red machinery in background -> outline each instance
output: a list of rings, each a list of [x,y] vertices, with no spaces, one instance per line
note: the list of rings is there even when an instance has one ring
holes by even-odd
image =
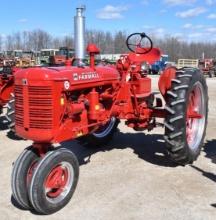
[[[52,66],[62,66],[66,65],[66,62],[70,61],[70,63],[73,62],[73,61],[75,54],[74,50],[67,47],[60,47],[58,52],[54,56],[50,56],[50,59],[49,64]]]
[[[3,108],[7,103],[7,112],[6,116],[9,123],[9,127],[12,128],[14,128],[14,97],[13,93],[14,89],[14,76],[19,69],[20,71],[20,68],[8,66],[4,66],[2,70],[1,72],[0,70],[0,115],[2,112]]]
[[[42,214],[50,214],[59,210],[69,202],[75,190],[79,175],[79,166],[76,157],[70,150],[63,148],[54,148],[52,144],[78,138],[93,147],[105,144],[111,139],[121,119],[125,119],[125,124],[137,131],[151,130],[157,126],[156,118],[164,118],[166,149],[172,160],[179,164],[185,165],[193,162],[199,155],[203,142],[206,128],[208,99],[206,82],[203,75],[199,70],[188,68],[182,69],[168,68],[161,75],[159,81],[159,87],[162,97],[156,97],[151,87],[151,80],[145,72],[147,63],[151,64],[160,58],[160,50],[154,47],[151,40],[145,33],[136,33],[129,36],[127,40],[127,45],[131,53],[124,55],[117,61],[116,66],[95,66],[95,55],[101,51],[93,44],[88,45],[87,50],[90,57],[90,66],[85,66],[80,62],[74,67],[70,66],[51,68],[31,68],[18,71],[15,78],[15,107],[16,113],[15,118],[17,135],[33,141],[32,145],[23,151],[14,164],[12,175],[12,191],[15,199],[21,207],[28,209],[34,208],[38,212]],[[163,107],[162,100],[167,104]]]
[[[214,59],[201,59],[203,60],[199,60],[199,68],[203,73],[205,75],[209,75],[207,76],[212,77],[216,76],[216,60]]]

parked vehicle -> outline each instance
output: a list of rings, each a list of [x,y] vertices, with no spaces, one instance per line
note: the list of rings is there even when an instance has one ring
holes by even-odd
[[[57,49],[42,49],[40,55],[41,55],[40,58],[40,64],[43,65],[49,65],[50,63],[50,58],[51,56],[55,56],[56,54],[59,50]]]
[[[11,51],[4,51],[3,58],[3,66],[16,66],[17,61],[21,58],[22,54],[22,50],[13,50]]]
[[[151,65],[150,69],[150,73],[153,74],[160,74],[166,67],[166,65],[169,59],[169,56],[167,55],[161,55],[161,57],[159,61],[157,61],[152,65]]]
[[[4,66],[2,70],[0,72],[0,113],[1,115],[4,106],[6,106],[8,110],[7,111],[7,116],[10,126],[14,128],[15,119],[14,118],[14,94],[13,96],[14,88],[14,76],[16,73],[20,68],[7,66]]]
[[[212,59],[203,59],[199,61],[199,68],[203,73],[203,74],[208,76],[211,77],[216,76],[216,60]]]
[[[56,54],[52,56],[50,56],[49,64],[52,66],[61,66],[65,65],[66,61],[70,61],[71,62],[73,61],[75,52],[74,49],[73,49],[66,47],[60,47],[58,52],[56,52]]]
[[[16,64],[14,64],[18,67],[26,67],[35,66],[36,64],[35,55],[33,51],[23,51],[19,53],[21,54],[20,55],[19,58],[15,58],[15,60]]]
[[[194,68],[198,68],[199,66],[199,60],[197,59],[179,59],[177,64],[177,68],[180,68],[178,69],[188,67]]]
[[[152,64],[161,57],[161,51],[157,48],[153,48],[152,40],[144,33],[133,33],[127,39],[127,46],[131,53],[120,57],[115,66],[111,65],[95,65],[95,55],[100,52],[96,45],[90,43],[87,48],[90,59],[90,65],[86,66],[81,62],[81,53],[75,53],[80,62],[75,66],[44,68],[31,68],[17,72],[15,79],[15,128],[18,135],[28,140],[32,140],[32,145],[23,151],[14,164],[12,174],[12,190],[14,199],[22,208],[32,209],[41,214],[51,214],[63,208],[70,200],[77,186],[79,175],[79,163],[74,153],[67,148],[54,148],[53,144],[77,138],[81,143],[88,143],[88,147],[98,147],[105,144],[112,139],[120,120],[124,120],[126,125],[136,131],[150,131],[159,125],[157,118],[164,118],[165,133],[164,137],[166,150],[171,159],[178,164],[184,165],[193,163],[199,155],[203,144],[206,129],[208,109],[208,98],[206,81],[203,75],[198,69],[188,68],[177,69],[173,67],[167,68],[160,74],[159,87],[162,97],[155,97],[155,92],[151,90],[151,80],[146,73],[146,63]],[[79,17],[81,12],[77,11]],[[165,106],[161,105],[165,101]],[[141,45],[149,45],[144,47]]]

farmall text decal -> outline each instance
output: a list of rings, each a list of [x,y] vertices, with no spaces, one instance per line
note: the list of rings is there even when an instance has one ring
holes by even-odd
[[[88,80],[95,79],[99,78],[99,77],[98,73],[94,72],[87,72],[89,73],[85,73],[77,74],[79,73],[74,73],[73,76],[74,81],[84,80]]]

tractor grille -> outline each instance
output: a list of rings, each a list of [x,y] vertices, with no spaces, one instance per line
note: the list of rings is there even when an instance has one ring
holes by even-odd
[[[52,88],[47,86],[30,86],[28,87],[29,101],[29,126],[30,128],[43,129],[51,129],[52,127],[52,117],[53,119],[52,111],[53,113],[52,104]]]
[[[14,88],[15,96],[15,112],[16,112],[15,116],[15,120],[17,125],[23,127],[24,124],[23,120],[24,116],[23,105],[23,86],[15,85],[15,90]]]
[[[15,108],[16,114],[15,118],[16,122],[16,125],[23,127],[26,126],[30,128],[39,129],[51,129],[53,124],[53,111],[52,88],[48,86],[28,86],[26,91],[25,91],[24,93],[24,91],[24,87],[19,85],[15,85],[15,97],[16,101]],[[24,123],[24,120],[27,120],[28,124]],[[25,92],[26,92],[28,93],[28,98],[26,97],[26,93]],[[28,102],[26,104],[24,107],[24,102]],[[25,100],[23,100],[23,97],[25,97]],[[28,120],[26,118],[28,117]],[[28,109],[25,108],[27,107]]]

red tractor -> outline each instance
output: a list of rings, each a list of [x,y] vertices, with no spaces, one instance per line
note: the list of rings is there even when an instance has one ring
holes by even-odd
[[[6,117],[9,123],[9,128],[14,129],[14,124],[15,126],[14,119],[14,96],[13,92],[14,88],[14,76],[15,74],[20,68],[8,66],[4,66],[2,70],[0,72],[0,113],[1,115],[4,106],[8,107],[7,108],[7,112]]]
[[[50,60],[49,62],[50,66],[62,66],[66,65],[67,60],[68,61],[73,62],[74,56],[74,50],[67,47],[60,47],[58,53],[57,51],[56,55],[50,56]]]
[[[162,95],[161,99],[155,97],[155,93],[151,89],[151,80],[146,73],[146,63],[152,64],[161,57],[160,49],[154,48],[151,40],[145,33],[136,33],[129,36],[126,43],[131,53],[122,56],[117,62],[115,66],[109,66],[95,65],[95,55],[99,53],[99,49],[93,44],[88,45],[87,50],[90,57],[90,66],[85,66],[78,62],[77,66],[72,66],[45,68],[34,68],[17,72],[15,79],[15,126],[17,134],[22,137],[33,141],[32,145],[23,151],[14,164],[12,174],[12,188],[13,196],[20,206],[26,209],[33,209],[42,214],[51,214],[63,208],[70,200],[75,190],[79,175],[79,165],[75,155],[69,149],[61,148],[54,148],[52,144],[78,138],[94,147],[107,143],[112,137],[121,119],[125,120],[126,125],[137,131],[151,130],[157,126],[156,118],[164,118],[165,134],[164,138],[167,151],[173,161],[182,165],[190,164],[196,160],[201,150],[205,135],[207,120],[208,107],[207,85],[204,77],[199,70],[190,68],[177,69],[172,67],[165,70],[161,75],[159,81],[159,89]],[[167,104],[162,108],[162,98]],[[147,47],[145,41],[150,41]]]
[[[199,60],[199,69],[204,73],[202,74],[207,75],[211,78],[215,76],[216,76],[216,60],[212,59],[202,59],[204,60]]]

